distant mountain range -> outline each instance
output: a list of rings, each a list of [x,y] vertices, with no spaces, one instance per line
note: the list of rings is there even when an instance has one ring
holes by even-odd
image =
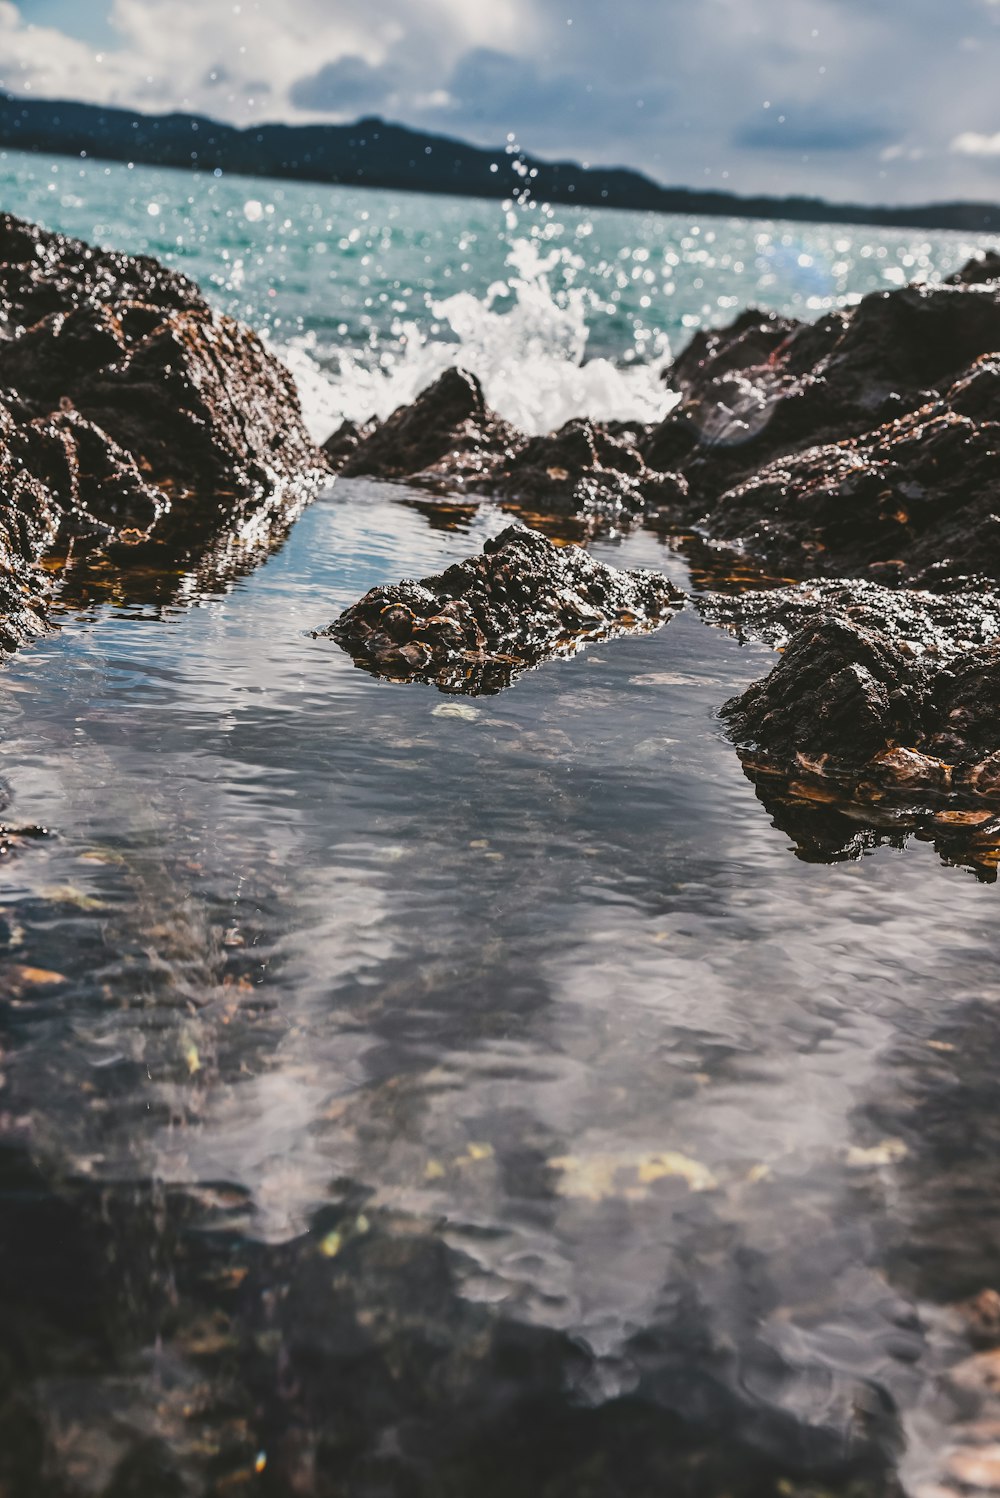
[[[77,102],[20,98],[0,93],[0,147],[51,155],[80,156],[180,168],[342,185],[508,199],[525,195],[543,202],[701,216],[710,215],[959,230],[976,235],[1000,230],[1000,206],[962,201],[903,207],[827,203],[818,198],[753,196],[662,186],[641,173],[621,167],[586,167],[571,161],[548,162],[502,147],[492,150],[368,117],[352,125],[254,125],[244,128],[185,113],[153,115]]]

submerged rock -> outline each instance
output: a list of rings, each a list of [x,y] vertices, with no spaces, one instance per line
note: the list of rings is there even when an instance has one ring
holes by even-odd
[[[149,541],[189,560],[216,545],[265,550],[270,533],[288,525],[328,465],[307,437],[292,377],[250,330],[210,309],[192,283],[148,258],[106,253],[4,215],[0,217],[0,449],[0,475],[7,474],[0,493],[0,648],[11,648],[39,629],[47,583],[34,566],[44,551],[75,549],[77,557],[98,547],[121,564],[137,559]]]
[[[537,532],[510,526],[485,545],[483,553],[449,567],[442,574],[373,589],[325,630],[361,665],[375,674],[401,680],[431,682],[448,691],[475,695],[500,691],[528,668],[555,654],[571,654],[587,641],[657,627],[682,605],[683,596],[665,577],[650,571],[621,571],[600,562],[576,546],[558,547]]]

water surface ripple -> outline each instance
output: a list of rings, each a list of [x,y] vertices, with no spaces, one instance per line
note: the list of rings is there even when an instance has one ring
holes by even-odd
[[[757,800],[716,717],[718,706],[774,659],[683,613],[655,634],[605,643],[539,669],[461,718],[434,689],[375,682],[330,641],[309,635],[375,582],[443,568],[506,523],[490,505],[445,530],[393,488],[359,482],[336,485],[259,572],[184,609],[103,604],[64,613],[61,630],[15,659],[0,678],[3,768],[18,820],[48,822],[58,833],[2,867],[1,1141],[5,1326],[0,1381],[12,1492],[43,1444],[57,1492],[218,1491],[236,1473],[275,1493],[658,1492],[684,1472],[685,1492],[768,1491],[781,1477],[886,1485],[900,1461],[912,1484],[937,1471],[950,1417],[933,1395],[938,1370],[958,1355],[939,1307],[995,1280],[999,1204],[989,1162],[998,1108],[982,1071],[996,1028],[995,892],[918,842],[830,865],[802,861]],[[683,561],[648,533],[596,543],[601,558],[689,579]]]

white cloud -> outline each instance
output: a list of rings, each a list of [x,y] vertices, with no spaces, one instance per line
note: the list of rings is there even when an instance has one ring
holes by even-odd
[[[950,150],[956,154],[974,156],[1000,156],[1000,132],[991,135],[969,131],[958,134],[951,142]]]
[[[1000,195],[996,171],[995,81],[1000,63],[1000,0],[879,0],[628,0],[394,0],[280,0],[112,0],[109,20],[116,42],[102,50],[52,26],[29,27],[12,0],[0,0],[0,83],[14,91],[153,109],[188,108],[234,121],[351,119],[368,112],[498,145],[511,130],[529,151],[639,166],[665,182],[874,200]]]

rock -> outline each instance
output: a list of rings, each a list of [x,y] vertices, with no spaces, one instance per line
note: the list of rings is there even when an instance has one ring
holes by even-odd
[[[502,458],[524,444],[525,439],[488,407],[477,377],[459,368],[449,368],[411,404],[400,407],[384,421],[340,428],[327,444],[345,476],[369,476],[392,479],[422,477],[425,484],[448,481],[453,488],[466,479],[488,472]]]
[[[716,537],[735,539],[770,566],[798,575],[893,572],[902,580],[945,562],[952,571],[980,570],[1000,577],[1000,355],[978,358],[939,399],[863,435],[780,458],[716,499],[704,521]]]
[[[794,633],[830,614],[842,615],[855,624],[888,637],[909,656],[929,655],[943,660],[1000,638],[1000,593],[976,579],[964,579],[966,586],[941,593],[908,588],[895,588],[865,579],[820,579],[793,586],[751,590],[735,593],[710,592],[694,596],[694,603],[707,622],[727,628],[742,640],[759,640],[782,649]]]
[[[12,337],[48,315],[85,304],[96,307],[117,302],[132,302],[175,310],[204,303],[194,282],[149,257],[100,250],[72,237],[55,234],[8,214],[0,214],[0,336]]]
[[[687,483],[678,475],[650,470],[638,449],[636,432],[623,423],[617,429],[585,419],[570,420],[555,433],[529,438],[488,408],[478,379],[462,368],[447,370],[410,405],[398,408],[385,422],[345,423],[326,442],[324,452],[345,477],[368,476],[406,481],[410,485],[443,493],[477,493],[541,515],[632,515],[647,508],[674,507],[687,497]]]
[[[802,808],[816,802],[826,822],[835,808],[850,816],[855,828],[867,819],[877,827],[920,831],[945,847],[950,861],[971,862],[994,878],[1000,857],[1000,641],[918,655],[908,643],[865,625],[841,612],[810,621],[793,634],[783,655],[769,675],[723,707],[746,770],[780,826],[784,824],[774,805]]]
[[[894,518],[898,510],[944,511],[947,499],[930,480],[960,461],[990,467],[994,456],[987,412],[968,413],[956,384],[976,375],[975,361],[1000,349],[1000,285],[911,286],[865,297],[856,307],[827,314],[812,326],[772,320],[764,314],[744,314],[729,330],[702,336],[666,375],[682,393],[682,401],[640,443],[650,468],[682,470],[691,495],[681,514],[702,521],[711,534],[736,536],[740,520],[749,522],[748,547],[772,543],[769,506],[777,506],[781,526],[791,523],[799,549],[785,549],[801,575],[843,569],[835,554],[856,552],[851,569],[894,558],[889,546],[897,530],[913,522]],[[876,503],[896,475],[905,483],[913,469],[920,490],[907,506]],[[857,534],[860,515],[875,528]],[[901,426],[898,419],[920,411],[926,413]],[[974,451],[966,455],[962,445],[972,438]],[[893,470],[884,483],[880,464]]]
[[[0,495],[0,650],[13,648],[41,627],[47,580],[34,566],[44,552],[74,547],[77,559],[98,547],[124,567],[141,558],[148,569],[147,542],[189,561],[216,550],[255,555],[294,518],[327,465],[306,434],[292,377],[251,331],[210,309],[191,282],[147,258],[107,253],[6,216],[0,217],[0,391],[0,474],[7,478]]]
[[[590,640],[656,628],[681,606],[683,596],[662,575],[647,571],[620,571],[600,562],[576,546],[558,547],[537,532],[510,526],[487,544],[482,554],[453,565],[442,574],[373,589],[325,630],[361,665],[377,675],[437,684],[442,690],[476,695],[500,691],[525,670],[556,654],[570,654]]]
[[[687,485],[679,475],[650,471],[633,441],[585,418],[567,422],[555,433],[530,439],[514,456],[475,486],[525,508],[543,513],[633,515],[648,508],[673,506],[687,498]]]
[[[916,667],[890,638],[878,631],[864,628],[843,615],[834,614],[807,625],[794,634],[781,659],[766,678],[726,704],[723,710],[735,737],[792,768],[806,759],[844,769],[860,768],[893,743],[916,738],[921,685]]]
[[[728,373],[760,368],[780,354],[792,334],[805,326],[799,319],[784,317],[772,311],[749,308],[741,312],[733,322],[724,328],[698,330],[684,350],[663,373],[664,381],[673,389],[688,397]]]
[[[1000,280],[1000,251],[989,249],[969,258],[959,271],[944,279],[944,285],[978,285]]]
[[[345,418],[340,427],[324,442],[322,449],[332,471],[341,472],[350,459],[357,453],[359,447],[375,430],[377,423],[374,419],[360,423]]]

